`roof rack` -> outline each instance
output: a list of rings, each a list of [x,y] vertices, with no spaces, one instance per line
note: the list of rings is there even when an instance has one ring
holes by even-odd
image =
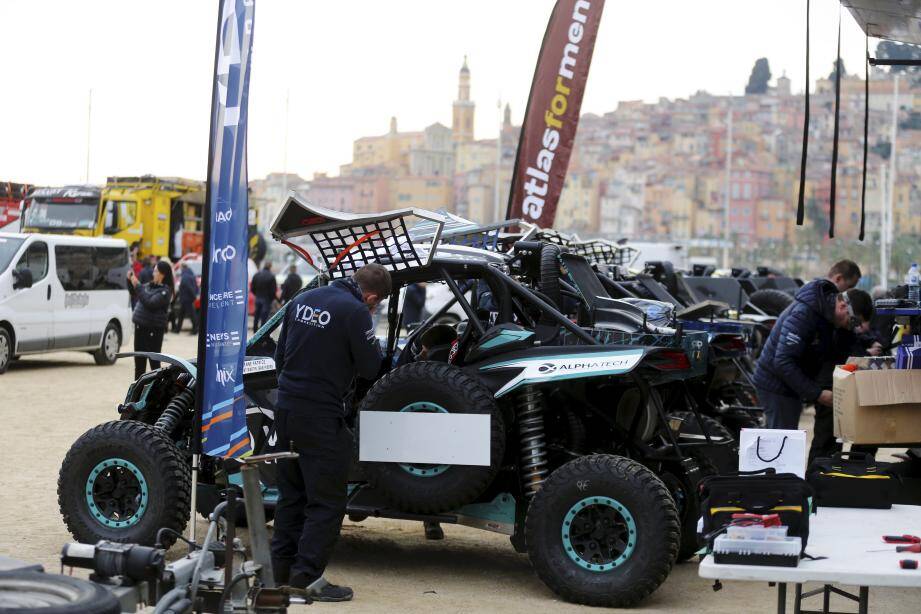
[[[447,212],[439,211],[446,219],[440,240],[441,244],[469,247],[494,252],[506,252],[512,241],[517,239],[518,235],[512,235],[501,231],[518,224],[521,220],[515,219],[487,224],[479,224]],[[410,230],[410,236],[415,241],[427,241],[431,238],[434,225],[431,221],[422,221]]]
[[[584,257],[591,262],[612,266],[629,266],[639,254],[638,249],[618,245],[605,239],[593,239],[585,241],[581,241],[570,245],[571,252]]]
[[[523,222],[519,224],[525,232],[525,237],[529,240],[537,240],[555,244],[564,247],[570,247],[579,241],[578,235],[573,234],[571,235],[563,233],[553,229],[545,229],[533,224]]]
[[[298,194],[292,191],[270,227],[271,235],[293,250],[321,273],[331,278],[347,277],[366,264],[378,263],[393,271],[427,266],[431,260],[447,220],[443,215],[420,209],[410,208],[389,211],[371,215],[340,212],[309,204]],[[429,245],[418,245],[408,230],[407,218],[415,217],[430,224]],[[290,239],[307,235],[315,245],[323,262],[319,267],[308,252]]]

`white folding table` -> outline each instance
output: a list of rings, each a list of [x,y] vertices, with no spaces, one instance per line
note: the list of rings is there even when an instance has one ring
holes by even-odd
[[[893,505],[891,510],[819,507],[816,515],[810,516],[810,532],[805,553],[815,557],[827,557],[819,560],[802,559],[796,567],[715,564],[712,554],[705,556],[699,567],[699,575],[704,578],[719,580],[761,581],[778,584],[778,614],[786,613],[787,584],[795,584],[794,614],[829,614],[829,599],[832,592],[858,602],[858,614],[868,614],[868,587],[906,587],[921,588],[921,568],[914,570],[903,570],[898,566],[901,559],[913,559],[921,562],[921,554],[909,553],[896,553],[895,546],[883,542],[882,535],[921,535],[921,506]],[[803,610],[801,604],[804,598],[823,594],[823,610]],[[854,595],[833,586],[837,584],[859,586],[859,595]],[[823,583],[823,588],[803,593],[802,585],[808,582]],[[892,552],[867,552],[888,547]]]

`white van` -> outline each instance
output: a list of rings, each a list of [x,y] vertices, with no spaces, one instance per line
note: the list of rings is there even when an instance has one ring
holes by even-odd
[[[124,240],[38,234],[0,233],[0,373],[4,372],[11,361],[21,355],[63,350],[89,351],[98,365],[112,365],[121,346],[131,334],[131,309],[126,277],[130,264],[127,245]]]

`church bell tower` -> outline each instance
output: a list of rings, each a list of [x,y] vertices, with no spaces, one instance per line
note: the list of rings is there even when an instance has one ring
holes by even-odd
[[[453,104],[452,135],[454,143],[470,142],[474,140],[474,128],[473,128],[475,105],[470,99],[470,73],[465,55],[464,62],[459,72],[458,95]]]

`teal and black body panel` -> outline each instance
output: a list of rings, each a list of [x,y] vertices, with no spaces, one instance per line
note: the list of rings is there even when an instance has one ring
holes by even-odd
[[[479,362],[488,358],[500,355],[504,356],[512,352],[528,349],[534,347],[537,341],[537,335],[533,332],[515,324],[507,323],[489,328],[486,333],[466,356],[466,362]]]
[[[468,365],[466,369],[474,371],[486,384],[496,397],[501,397],[524,385],[554,383],[577,379],[624,376],[635,370],[653,348],[637,346],[583,346],[576,347],[554,346],[535,347],[525,350],[504,353],[473,365]]]
[[[587,328],[587,332],[604,347],[641,346],[650,349],[656,348],[660,350],[678,349],[685,352],[688,364],[684,368],[660,369],[655,382],[692,379],[705,376],[707,372],[709,342],[708,333],[703,331],[683,331],[679,334],[669,333],[630,333],[606,328]],[[585,347],[585,342],[566,330],[560,334],[560,343],[571,348],[574,346]]]

